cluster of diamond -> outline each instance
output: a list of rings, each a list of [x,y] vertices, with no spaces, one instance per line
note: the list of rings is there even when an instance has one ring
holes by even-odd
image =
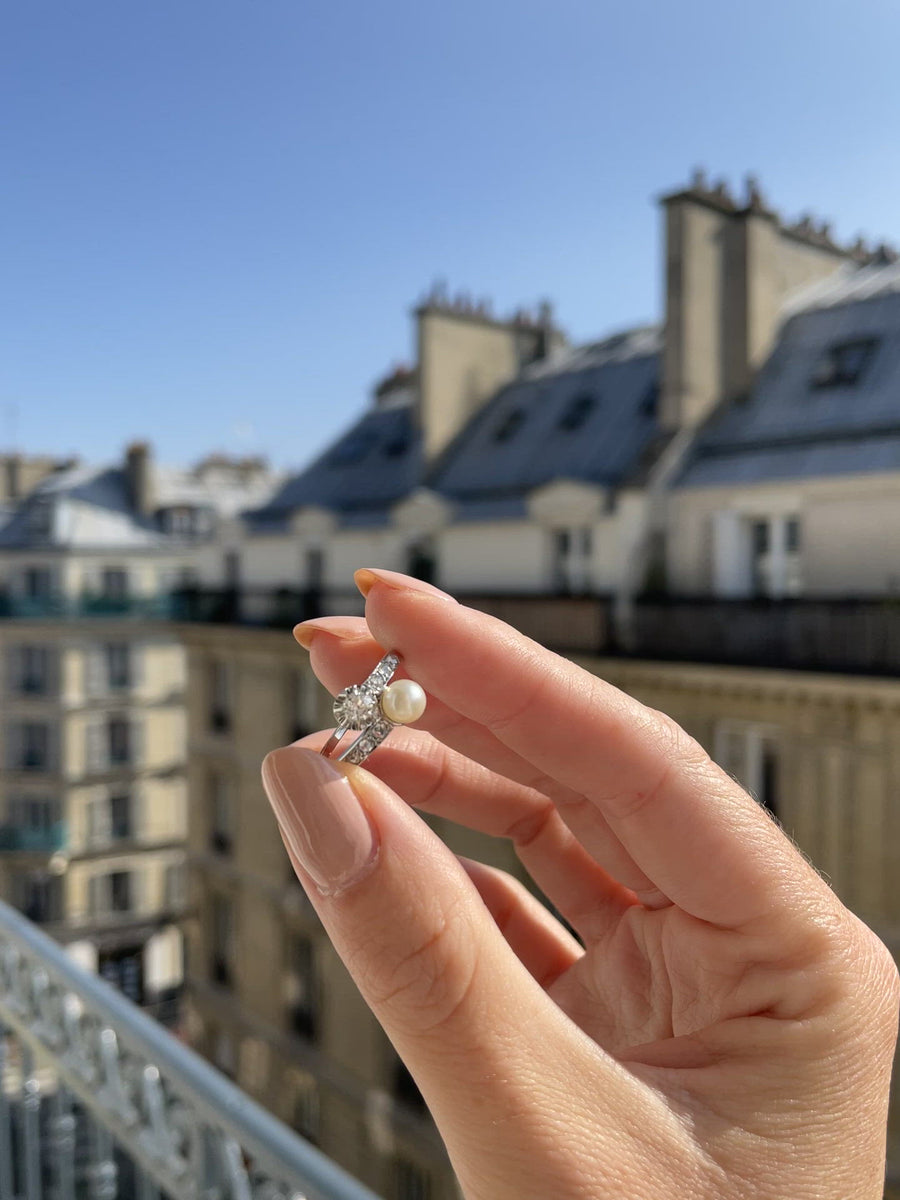
[[[382,717],[379,703],[380,695],[399,665],[399,656],[390,653],[381,660],[363,684],[349,686],[339,693],[335,699],[333,709],[335,720],[339,727],[360,730],[367,729],[375,721]],[[391,728],[388,724],[384,737]]]
[[[363,684],[349,686],[336,696],[333,708],[335,720],[339,728],[364,731],[362,735],[354,744],[343,760],[352,763],[360,763],[387,737],[393,727],[392,723],[384,717],[380,705],[381,695],[399,665],[399,656],[389,653],[378,664]]]

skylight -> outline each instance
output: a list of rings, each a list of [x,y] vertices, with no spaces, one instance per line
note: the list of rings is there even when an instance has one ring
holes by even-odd
[[[493,437],[494,442],[502,442],[510,440],[522,424],[525,418],[525,414],[522,409],[516,408],[505,414],[494,430]]]
[[[578,430],[586,421],[597,405],[597,398],[589,393],[580,393],[573,397],[564,410],[558,421],[558,428],[568,431]]]
[[[823,389],[840,386],[852,386],[857,384],[870,364],[878,345],[878,339],[873,337],[854,339],[832,344],[824,352],[816,364],[810,382],[811,387],[815,389]]]

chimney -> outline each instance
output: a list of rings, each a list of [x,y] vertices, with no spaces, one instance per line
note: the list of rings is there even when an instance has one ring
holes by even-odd
[[[154,504],[152,474],[153,469],[151,447],[147,442],[136,442],[129,445],[126,450],[125,471],[129,502],[137,514],[143,517],[149,517],[154,511]]]
[[[417,416],[422,432],[426,461],[433,461],[447,446],[473,414],[502,386],[514,379],[525,365],[543,357],[560,336],[552,327],[552,311],[545,305],[538,320],[521,311],[508,321],[492,317],[487,301],[475,304],[466,293],[449,300],[444,284],[436,285],[417,308],[418,372]]]
[[[661,415],[664,426],[674,430],[698,425],[718,403],[745,395],[772,347],[787,294],[832,273],[855,253],[832,242],[829,228],[816,226],[809,216],[790,228],[768,207],[756,178],[748,175],[743,199],[735,199],[723,181],[710,188],[702,171],[695,171],[690,186],[662,198],[665,214],[665,294],[666,324]]]

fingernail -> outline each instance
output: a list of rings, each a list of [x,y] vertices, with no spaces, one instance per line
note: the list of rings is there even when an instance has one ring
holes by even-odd
[[[373,828],[346,776],[320,754],[293,745],[272,751],[264,761],[262,769],[263,784],[286,842],[297,861],[310,876],[323,896],[338,894],[363,878],[375,863],[378,846]]]
[[[294,627],[293,636],[298,643],[308,650],[316,633],[323,632],[342,641],[365,640],[370,636],[366,631],[360,631],[354,627],[348,627],[347,622],[348,618],[340,616],[315,618],[305,621]]]
[[[431,595],[456,603],[455,598],[431,584],[416,578],[394,571],[378,568],[361,568],[354,573],[355,584],[365,598],[376,582],[380,582],[395,590],[405,590],[422,592]]]

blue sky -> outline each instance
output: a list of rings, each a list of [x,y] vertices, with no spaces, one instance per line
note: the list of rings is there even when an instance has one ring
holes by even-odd
[[[892,0],[766,0],[756,3],[571,0],[461,0],[439,5],[416,0],[154,0],[150,2],[17,0],[0,17],[0,446],[111,459],[130,438],[147,437],[166,461],[187,462],[209,451],[264,452],[278,465],[300,465],[366,402],[372,380],[412,351],[410,307],[436,276],[508,309],[549,296],[572,337],[587,339],[660,312],[658,193],[684,181],[697,162],[737,183],[748,169],[758,173],[770,202],[790,217],[807,210],[834,221],[838,235],[900,239],[899,71],[900,7]]]

